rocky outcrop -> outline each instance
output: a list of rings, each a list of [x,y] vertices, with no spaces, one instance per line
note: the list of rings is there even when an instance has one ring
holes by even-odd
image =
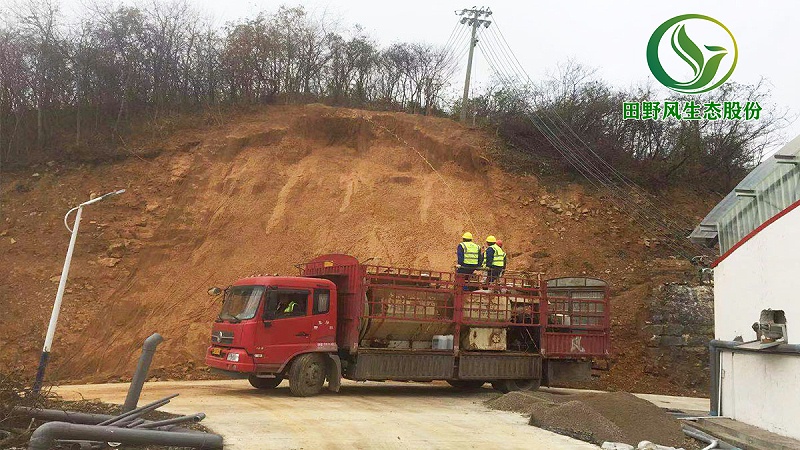
[[[694,286],[686,284],[668,283],[655,288],[649,301],[650,312],[649,319],[641,329],[643,337],[647,342],[647,361],[645,361],[645,372],[655,375],[679,379],[688,377],[687,373],[696,373],[698,368],[704,369],[701,373],[707,372],[708,354],[708,343],[713,337],[714,330],[713,313],[713,287],[705,285]],[[708,382],[707,378],[680,380],[691,386],[704,387]]]

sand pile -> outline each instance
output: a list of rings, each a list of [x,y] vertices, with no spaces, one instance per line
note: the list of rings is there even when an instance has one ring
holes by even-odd
[[[581,401],[569,401],[561,404],[549,403],[540,403],[532,406],[529,424],[589,442],[600,443],[607,441],[618,442],[628,442],[622,429],[614,423]]]
[[[488,406],[494,409],[513,411],[530,414],[529,424],[583,440],[599,444],[605,441],[623,442],[635,445],[639,442],[645,440],[668,446],[681,446],[685,440],[679,422],[658,407],[647,401],[625,392],[607,393],[586,393],[567,395],[554,395],[546,393],[530,393],[512,392],[487,402]]]

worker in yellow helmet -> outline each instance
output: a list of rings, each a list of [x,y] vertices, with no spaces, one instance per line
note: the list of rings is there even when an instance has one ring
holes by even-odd
[[[457,248],[457,273],[464,274],[472,274],[477,269],[481,267],[483,263],[483,255],[480,246],[473,242],[473,235],[469,232],[465,232],[462,236],[462,241]]]
[[[501,276],[505,269],[506,255],[504,251],[497,243],[497,239],[492,234],[486,238],[485,265],[488,272],[488,282],[492,282],[497,278]]]

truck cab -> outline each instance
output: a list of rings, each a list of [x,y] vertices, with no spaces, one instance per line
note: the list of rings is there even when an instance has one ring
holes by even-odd
[[[321,278],[267,276],[240,279],[224,290],[222,308],[212,328],[211,343],[207,350],[205,363],[213,369],[236,377],[247,376],[253,386],[263,388],[279,384],[283,379],[287,364],[299,355],[312,353],[333,354],[337,351],[336,340],[336,284]],[[329,363],[325,358],[325,365],[313,369],[327,371]]]

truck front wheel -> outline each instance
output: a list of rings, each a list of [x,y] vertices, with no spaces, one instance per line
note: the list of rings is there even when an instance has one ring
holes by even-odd
[[[260,378],[253,374],[248,377],[249,383],[254,387],[260,389],[274,389],[283,381],[283,377],[277,376],[274,378]]]
[[[312,396],[320,393],[323,387],[326,372],[325,361],[321,355],[312,353],[298,356],[292,363],[289,373],[289,380],[290,390],[293,395],[303,397]]]
[[[492,382],[492,387],[496,390],[505,393],[513,391],[532,391],[536,390],[540,387],[541,381],[540,379],[517,379],[513,380],[499,380]]]

